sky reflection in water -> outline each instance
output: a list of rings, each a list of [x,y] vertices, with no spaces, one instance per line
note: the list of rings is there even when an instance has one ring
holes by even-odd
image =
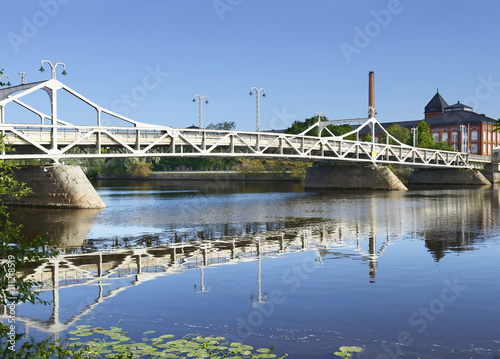
[[[267,347],[275,343],[277,351],[301,358],[333,358],[332,352],[342,345],[358,345],[366,348],[360,357],[391,357],[400,352],[410,357],[436,358],[459,357],[491,358],[498,353],[500,338],[498,300],[500,293],[498,273],[500,202],[497,190],[492,188],[423,190],[400,192],[305,192],[299,183],[166,183],[152,182],[102,182],[96,187],[108,207],[101,211],[42,211],[30,209],[17,209],[19,218],[30,218],[39,225],[25,224],[32,232],[47,231],[73,247],[58,265],[59,288],[43,294],[48,298],[55,296],[59,308],[21,305],[19,320],[30,321],[30,334],[50,332],[63,336],[76,325],[109,326],[120,323],[138,341],[145,330],[182,335],[194,333],[223,335],[259,347]],[[45,280],[50,290],[54,264],[38,268],[37,275]]]

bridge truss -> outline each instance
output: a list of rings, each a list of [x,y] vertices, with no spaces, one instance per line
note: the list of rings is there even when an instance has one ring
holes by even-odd
[[[279,133],[194,129],[183,129],[142,123],[108,110],[94,103],[54,78],[50,80],[14,86],[0,90],[0,132],[16,151],[10,152],[2,151],[0,159],[49,159],[56,162],[63,159],[126,157],[225,157],[322,161],[344,163],[359,163],[386,164],[406,166],[463,168],[480,167],[490,160],[486,158],[472,158],[466,153],[418,148],[401,143],[387,132],[374,117],[354,120],[363,123],[353,131],[341,136],[334,136],[326,126],[333,122],[346,122],[345,120],[337,121],[320,121],[299,135]],[[84,125],[74,125],[58,117],[57,93],[61,90],[65,91],[96,111],[95,119],[88,119],[94,124]],[[49,96],[51,114],[46,114],[24,103],[22,98],[36,91],[45,91]],[[10,122],[5,115],[5,106],[17,106],[38,116],[40,123],[28,123]],[[386,135],[387,143],[365,142],[359,141],[359,134],[365,127],[369,127],[373,140],[377,129]],[[111,126],[103,124],[102,115],[113,118],[123,125]],[[315,126],[319,129],[317,136],[306,135]],[[354,133],[358,140],[354,141],[345,139]]]

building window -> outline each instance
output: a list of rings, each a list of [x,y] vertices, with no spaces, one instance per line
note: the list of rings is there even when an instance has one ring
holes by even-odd
[[[452,141],[454,142],[458,142],[458,132],[452,132]]]
[[[471,140],[473,141],[477,141],[478,139],[478,131],[472,131],[471,134]]]
[[[491,138],[492,134],[491,132],[488,132],[488,140],[491,141],[492,137]]]
[[[452,146],[455,151],[458,151],[458,144],[457,143],[453,143]]]
[[[486,136],[486,132],[487,131],[483,130],[483,141],[485,141],[487,137]]]
[[[487,155],[486,150],[486,145],[487,144],[483,143],[483,155]]]
[[[439,133],[435,132],[437,133],[433,133],[433,136],[434,142],[439,142]]]
[[[478,144],[476,143],[472,143],[471,148],[471,153],[476,154],[478,153]]]
[[[447,142],[448,142],[448,132],[443,132],[441,137],[442,139],[442,141]]]

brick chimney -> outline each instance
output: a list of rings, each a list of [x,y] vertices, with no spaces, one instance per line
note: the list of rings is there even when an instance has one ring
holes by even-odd
[[[375,103],[374,84],[374,72],[372,71],[370,72],[369,73],[369,118],[375,117]]]

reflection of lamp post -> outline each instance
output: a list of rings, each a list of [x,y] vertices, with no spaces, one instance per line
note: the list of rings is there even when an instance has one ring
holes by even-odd
[[[209,103],[208,100],[207,96],[203,95],[201,96],[197,94],[195,95],[194,96],[192,101],[195,102],[196,102],[196,97],[198,97],[199,101],[199,127],[201,128],[203,127],[203,123],[202,116],[203,116],[202,111],[202,101],[204,97],[206,99],[205,103],[207,104]]]
[[[267,293],[264,293],[264,297],[262,296],[261,273],[261,257],[260,242],[260,238],[257,243],[257,258],[258,262],[257,281],[257,300],[254,300],[255,295],[252,294],[251,297],[252,305],[255,307],[259,305],[267,302]]]
[[[200,267],[200,285],[201,289],[197,291],[197,286],[195,283],[194,287],[195,293],[202,293],[209,292],[210,290],[210,286],[207,290],[205,287],[204,278],[204,268],[207,264],[207,248],[203,246],[202,251],[202,259],[203,257],[202,263]]]
[[[63,67],[63,71],[61,74],[66,77],[67,73],[65,69],[66,67],[64,63],[58,62],[57,63],[53,65],[51,61],[46,60],[42,60],[41,62],[41,66],[39,70],[40,72],[44,72],[45,70],[43,67],[43,63],[48,63],[51,68],[51,78],[55,80],[56,76],[55,70],[58,65],[62,65]]]
[[[262,88],[251,87],[249,95],[253,95],[252,89],[253,90],[255,90],[256,94],[256,131],[259,132],[260,132],[260,98],[259,100],[260,91],[264,92],[263,93],[263,97],[266,97],[265,90]]]
[[[11,86],[10,80],[10,76],[6,75],[1,75],[0,78],[1,81],[1,78],[6,77],[8,79],[8,83],[5,85],[10,86]]]

